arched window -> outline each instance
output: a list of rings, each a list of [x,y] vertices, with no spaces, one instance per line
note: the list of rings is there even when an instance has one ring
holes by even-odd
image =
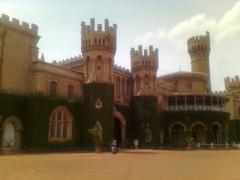
[[[150,79],[148,75],[146,74],[144,77],[144,89],[145,93],[148,93],[150,89]]]
[[[140,90],[141,86],[141,79],[137,74],[136,79],[136,88],[137,94]]]
[[[96,64],[96,77],[97,79],[95,80],[100,81],[102,80],[103,65],[102,56],[98,55],[97,57]]]
[[[59,141],[70,139],[72,138],[72,118],[71,114],[67,108],[60,106],[53,110],[53,111],[50,117],[49,126],[49,139],[50,141],[57,140],[61,140]]]
[[[50,84],[49,91],[49,95],[52,97],[56,97],[57,95],[57,82],[53,81],[51,81]]]
[[[67,96],[68,101],[69,100],[73,100],[74,98],[74,87],[72,85],[68,85]]]

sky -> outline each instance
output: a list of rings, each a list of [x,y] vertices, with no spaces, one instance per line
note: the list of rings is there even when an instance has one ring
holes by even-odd
[[[212,87],[213,91],[224,89],[224,78],[228,76],[233,77],[240,74],[240,45],[240,1],[232,0],[167,0],[123,0],[119,1],[101,0],[40,0],[0,0],[0,12],[27,22],[39,25],[39,34],[41,37],[38,44],[39,48],[39,56],[44,53],[46,61],[61,60],[81,54],[80,31],[80,25],[82,20],[89,24],[90,18],[95,18],[96,23],[104,24],[104,19],[108,18],[111,24],[116,23],[118,27],[117,30],[117,50],[114,63],[130,69],[130,58],[129,54],[131,47],[136,47],[143,44],[143,48],[148,48],[149,44],[159,49],[159,63],[158,76],[179,71],[191,71],[191,62],[187,50],[187,46],[186,42],[189,37],[197,35],[204,35],[206,31],[210,31],[211,42],[210,63]]]

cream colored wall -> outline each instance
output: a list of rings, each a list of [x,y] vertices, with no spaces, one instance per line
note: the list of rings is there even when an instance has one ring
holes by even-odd
[[[84,67],[83,65],[84,71],[84,77],[85,83],[97,82],[112,83],[114,82],[113,76],[114,72],[113,73],[114,55],[116,55],[108,52],[109,51],[104,51],[98,50],[100,51],[94,50],[91,51],[86,53],[86,54],[84,57]],[[99,80],[96,73],[96,66],[97,56],[99,56],[99,54],[102,58],[102,68],[101,79]],[[90,61],[87,61],[87,57],[91,58],[90,59]]]
[[[123,105],[130,105],[130,101],[132,96],[132,91],[131,76],[130,72],[125,71],[115,68],[114,71],[114,97],[115,103]],[[124,86],[123,84],[124,82]],[[118,89],[119,87],[119,91]]]
[[[230,78],[231,77],[227,77],[224,79],[225,87],[225,91],[221,92],[229,98],[229,102],[226,104],[226,108],[227,110],[230,114],[230,119],[240,119],[240,83],[239,76],[237,76]]]
[[[50,82],[53,81],[57,82],[57,94],[58,96],[67,98],[67,95],[68,85],[72,85],[74,88],[74,98],[76,99],[83,96],[83,74],[71,71],[71,70],[66,69],[52,65],[40,62],[35,62],[32,69],[32,89],[33,93],[39,92],[49,96],[49,92]],[[37,66],[40,64],[42,66]]]
[[[240,119],[240,101],[239,96],[240,98],[240,92],[236,93],[237,92],[233,93],[228,93],[230,92],[226,93],[227,97],[229,98],[229,102],[226,104],[226,108],[227,110],[230,114],[230,119]]]
[[[206,93],[206,84],[204,82],[195,80],[196,81],[184,80],[178,80],[177,83],[176,91],[179,92],[188,92],[202,93]],[[192,84],[192,90],[190,91],[187,90],[186,88],[189,82],[193,83]]]
[[[133,88],[133,96],[146,95],[156,95],[156,83],[155,85],[156,81],[156,72],[151,69],[149,69],[145,68],[147,69],[142,69],[136,70],[134,71],[132,77],[133,75]],[[144,83],[145,77],[146,74],[149,79],[148,84],[149,82],[149,88],[146,87]],[[137,77],[141,78],[140,79],[140,87],[138,91],[137,87]]]
[[[34,36],[32,35],[16,29],[8,28],[7,26],[3,26],[5,32],[4,39],[3,49],[2,53],[1,74],[1,89],[4,91],[13,93],[18,94],[23,94],[30,93],[30,83],[29,85],[31,75],[30,74],[30,69],[32,61],[36,60],[38,55],[38,50],[37,46],[38,36]]]

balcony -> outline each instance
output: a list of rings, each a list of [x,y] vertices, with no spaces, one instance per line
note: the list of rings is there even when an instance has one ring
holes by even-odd
[[[226,102],[228,102],[228,98],[225,97],[220,95],[199,95],[190,94],[186,95],[171,95],[167,97],[167,102],[165,108],[166,111],[212,111],[225,112],[227,111],[225,107]]]

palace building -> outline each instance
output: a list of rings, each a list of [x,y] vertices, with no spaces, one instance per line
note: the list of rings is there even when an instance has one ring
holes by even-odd
[[[240,116],[239,100],[240,90],[240,84],[238,76],[234,79],[225,78],[226,91],[213,93],[211,89],[211,83],[209,57],[211,46],[209,32],[204,35],[192,37],[187,40],[188,50],[191,61],[191,72],[180,71],[158,77],[157,73],[159,64],[158,54],[159,50],[150,45],[146,50],[139,46],[130,50],[131,70],[115,65],[114,60],[117,47],[117,24],[110,25],[109,20],[105,20],[104,25],[100,24],[96,26],[95,19],[91,18],[90,23],[81,22],[81,55],[60,61],[46,62],[43,55],[39,58],[37,45],[40,38],[37,25],[25,23],[3,14],[0,18],[0,145],[2,149],[11,148],[15,150],[28,149],[79,147],[79,148],[92,147],[92,142],[88,130],[98,123],[102,128],[103,145],[107,147],[115,138],[119,145],[125,147],[130,147],[134,139],[139,139],[139,146],[185,146],[187,136],[193,136],[195,143],[205,144],[210,143],[221,144],[240,141],[240,133],[238,129]]]

